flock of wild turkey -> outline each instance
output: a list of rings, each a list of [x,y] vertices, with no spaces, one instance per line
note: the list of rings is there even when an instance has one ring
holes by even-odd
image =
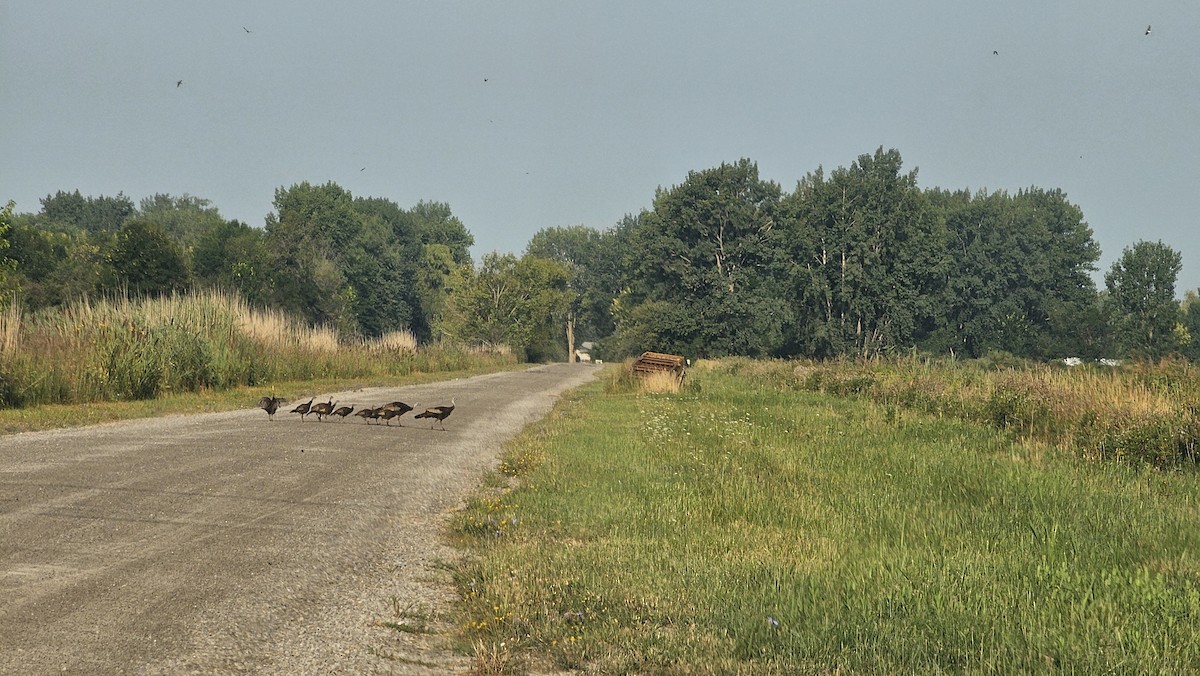
[[[337,416],[343,419],[352,414],[363,418],[369,425],[372,420],[383,420],[389,427],[393,418],[399,418],[416,408],[398,400],[373,408],[364,408],[355,412],[355,405],[338,407],[336,402],[331,398],[328,402],[313,404],[315,397],[306,402],[297,406],[289,412],[300,415],[301,422],[309,415],[315,415],[318,421],[330,416]],[[427,408],[422,412],[415,415],[414,419],[431,419],[431,430],[435,422],[441,425],[441,429],[445,430],[444,421],[454,410],[456,401],[452,398],[451,404]],[[259,407],[268,413],[269,420],[273,420],[274,415],[286,401],[282,398],[263,396],[259,402]]]

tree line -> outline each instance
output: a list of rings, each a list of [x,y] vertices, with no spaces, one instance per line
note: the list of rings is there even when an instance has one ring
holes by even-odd
[[[316,186],[306,182],[276,190],[273,211],[261,228],[222,218],[208,200],[186,195],[179,197],[159,194],[135,203],[125,195],[92,197],[62,190],[41,200],[40,213],[10,215],[3,253],[11,263],[3,284],[30,311],[57,306],[78,298],[108,294],[156,295],[203,287],[217,287],[237,292],[255,305],[283,309],[315,325],[332,326],[344,334],[372,337],[396,330],[409,329],[421,339],[430,341],[452,272],[469,263],[473,236],[445,203],[421,202],[407,210],[384,198],[356,198],[334,182]]]
[[[1200,356],[1200,305],[1193,290],[1177,303],[1175,285],[1182,263],[1180,254],[1164,243],[1140,241],[1126,248],[1098,286],[1092,279],[1101,252],[1079,208],[1061,191],[1032,187],[1011,193],[918,187],[916,170],[905,171],[899,151],[879,149],[827,173],[821,167],[799,180],[791,192],[761,177],[749,158],[690,173],[681,184],[657,190],[651,207],[602,229],[581,225],[545,228],[533,236],[522,255],[493,253],[471,260],[472,235],[444,202],[421,202],[406,210],[387,198],[358,197],[334,183],[280,187],[262,229],[224,218],[206,199],[156,195],[135,205],[129,197],[89,197],[61,191],[45,198],[37,214],[3,213],[0,280],[29,309],[58,305],[77,297],[107,293],[160,294],[206,285],[235,290],[253,303],[278,308],[350,335],[375,336],[397,329],[411,329],[420,339],[509,345],[530,360],[563,359],[576,342],[592,341],[609,360],[649,349],[699,357],[732,355],[830,358],[916,351],[970,357],[1004,353],[1027,358]]]
[[[973,358],[1004,353],[1034,359],[1128,357],[1156,359],[1171,355],[1200,358],[1200,305],[1193,290],[1177,303],[1175,284],[1183,263],[1179,253],[1161,242],[1140,241],[1126,248],[1098,288],[1092,277],[1101,252],[1079,208],[1061,191],[1032,187],[1012,193],[918,188],[916,170],[904,171],[899,151],[879,149],[829,173],[820,168],[799,180],[791,193],[759,176],[757,166],[748,159],[690,173],[681,184],[657,190],[651,208],[600,231],[581,226],[546,228],[531,238],[526,254],[558,261],[568,267],[573,297],[565,314],[577,333],[599,341],[606,356],[623,356],[646,348],[697,356],[868,356],[916,351]]]

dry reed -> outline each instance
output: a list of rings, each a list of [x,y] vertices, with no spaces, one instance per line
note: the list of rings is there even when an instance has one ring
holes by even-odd
[[[440,345],[418,351],[414,335],[401,330],[372,341],[342,341],[333,328],[308,326],[278,311],[253,308],[240,297],[216,290],[148,299],[112,298],[79,300],[64,307],[25,316],[15,305],[0,315],[0,407],[154,398],[163,393],[316,378],[355,378],[462,369],[480,363],[511,363],[515,358],[493,351],[483,354]]]
[[[639,389],[642,393],[661,394],[676,394],[680,392],[682,387],[682,381],[672,373],[668,372],[655,372],[643,375],[639,379]]]
[[[11,359],[20,347],[20,331],[22,314],[20,306],[16,303],[11,303],[0,315],[0,359],[7,361]]]
[[[841,396],[864,396],[892,409],[905,408],[992,425],[1023,437],[1070,448],[1090,459],[1143,460],[1162,467],[1184,461],[1195,461],[1200,450],[1200,372],[1189,363],[1131,364],[1117,368],[1090,366],[1072,368],[1030,362],[998,369],[981,364],[913,358],[888,361],[778,362],[722,359],[718,368],[731,374],[749,375],[763,388],[813,390]]]

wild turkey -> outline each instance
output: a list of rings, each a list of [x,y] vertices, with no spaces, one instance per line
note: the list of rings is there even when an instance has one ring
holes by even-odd
[[[428,408],[423,412],[415,416],[416,419],[427,418],[433,419],[442,424],[442,429],[445,430],[444,421],[453,411],[455,407],[455,401],[452,397],[452,403],[448,406],[439,406]]]
[[[271,397],[265,396],[259,400],[258,407],[267,412],[269,419],[273,421],[273,416],[277,411],[279,406],[285,402],[284,398],[269,396]]]
[[[380,416],[390,425],[390,419],[400,417],[413,410],[415,407],[399,401],[395,401],[384,405],[380,409]]]
[[[331,399],[326,403],[320,403],[311,407],[309,413],[316,415],[319,422],[323,416],[328,416],[333,410],[337,403]]]
[[[298,406],[291,410],[291,413],[297,413],[301,415],[302,423],[304,418],[309,412],[312,405],[313,399],[310,399],[310,401],[306,403],[298,405]]]
[[[353,406],[344,406],[332,411],[331,415],[336,415],[340,417],[344,420],[346,416],[353,412],[355,407]]]
[[[369,424],[371,418],[375,413],[375,409],[368,407],[360,410],[356,413],[354,415],[361,417]]]

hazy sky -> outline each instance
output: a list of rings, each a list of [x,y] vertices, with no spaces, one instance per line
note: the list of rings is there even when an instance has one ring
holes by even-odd
[[[788,192],[809,170],[844,166],[879,147],[898,149],[923,187],[987,189],[1060,188],[1081,208],[1102,249],[1101,274],[1134,241],[1160,239],[1184,254],[1178,290],[1200,287],[1200,8],[1196,0],[940,1],[704,2],[508,0],[402,2],[5,0],[0,5],[0,203],[13,198],[19,212],[37,212],[40,198],[59,190],[140,198],[159,193],[205,197],[225,215],[261,227],[280,186],[334,181],[358,196],[386,197],[407,208],[422,199],[448,202],[477,239],[474,253],[520,250],[543,227],[580,224],[603,229],[650,205],[656,188],[679,184],[688,172],[747,157]]]

